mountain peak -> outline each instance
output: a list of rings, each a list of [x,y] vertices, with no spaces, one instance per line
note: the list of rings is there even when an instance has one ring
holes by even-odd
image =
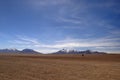
[[[83,51],[71,50],[61,49],[63,50],[60,50],[52,54],[107,54],[105,52],[101,52],[88,50]]]
[[[34,51],[36,50],[25,48],[27,49],[24,49],[20,52],[24,53],[28,53],[33,54],[38,53],[40,52]]]
[[[33,54],[40,53],[36,51],[35,51],[32,49],[23,49],[22,51],[15,49],[11,49],[13,48],[9,49],[0,49],[0,53],[25,53],[30,54],[28,53]]]

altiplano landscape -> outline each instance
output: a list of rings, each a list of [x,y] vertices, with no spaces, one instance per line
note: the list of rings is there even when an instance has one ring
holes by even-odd
[[[87,54],[84,56],[79,55],[81,54],[68,54],[70,55],[64,54],[28,54],[0,54],[0,80],[120,80],[120,55],[118,54],[90,54],[92,55]]]
[[[120,0],[0,0],[0,80],[120,80]]]

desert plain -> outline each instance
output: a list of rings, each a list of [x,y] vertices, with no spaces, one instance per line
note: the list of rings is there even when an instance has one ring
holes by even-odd
[[[79,54],[73,55],[71,54],[67,55],[57,54],[59,55],[51,54],[0,54],[0,80],[120,80],[120,54],[100,54],[94,55],[96,54],[82,56]]]

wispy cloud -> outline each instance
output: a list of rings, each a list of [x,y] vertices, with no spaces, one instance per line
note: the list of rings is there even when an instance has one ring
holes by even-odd
[[[29,3],[30,7],[33,6],[35,10],[36,8],[41,16],[42,14],[44,19],[44,20],[49,22],[56,23],[51,26],[57,25],[62,28],[59,29],[69,29],[68,32],[69,32],[71,28],[71,31],[80,29],[78,30],[85,34],[89,35],[88,36],[92,34],[96,36],[93,38],[84,39],[80,38],[76,39],[77,38],[68,38],[53,42],[49,44],[44,43],[46,42],[41,42],[41,41],[35,38],[31,38],[24,36],[17,36],[17,38],[16,39],[11,41],[12,44],[17,45],[24,47],[30,47],[38,50],[38,49],[42,51],[53,51],[58,50],[62,48],[76,48],[87,47],[91,47],[95,49],[101,48],[103,51],[103,47],[105,49],[111,49],[111,47],[120,47],[120,43],[119,45],[120,39],[119,37],[120,33],[118,29],[118,31],[114,31],[113,28],[117,26],[111,23],[116,23],[111,19],[107,19],[107,18],[112,16],[108,14],[109,12],[114,14],[114,10],[119,10],[117,0],[96,1],[81,0],[27,0]],[[74,31],[73,35],[75,32],[78,37],[80,35],[78,33]],[[46,13],[47,9],[50,13],[50,17],[48,12],[46,15]],[[102,35],[103,37],[101,38],[95,38]],[[65,32],[63,33],[66,37],[67,36]],[[43,24],[45,23],[46,25],[46,22],[43,22]],[[105,38],[104,36],[108,35]],[[97,35],[97,31],[99,32]],[[69,34],[70,36],[73,34]],[[106,11],[105,13],[103,12]],[[113,31],[108,31],[111,30]],[[83,34],[82,37],[84,36]],[[46,17],[47,15],[47,19]],[[108,13],[107,12],[108,10]],[[86,33],[87,32],[89,33]]]
[[[67,4],[71,1],[69,0],[30,0],[29,2],[34,6],[38,7],[42,6],[41,7],[51,6],[55,6],[60,5]]]
[[[73,19],[60,17],[56,19],[59,21],[62,21],[67,23],[80,24],[81,24],[81,20],[79,20]]]
[[[108,50],[114,47],[114,48],[117,47],[115,48],[120,48],[120,43],[119,45],[120,38],[113,39],[111,38],[107,38],[91,39],[82,39],[66,38],[67,39],[57,41],[51,44],[40,43],[39,40],[38,40],[34,38],[22,37],[20,37],[16,40],[11,41],[12,44],[20,47],[21,46],[23,48],[32,48],[36,50],[41,52],[45,52],[46,54],[47,50],[49,54],[49,52],[53,52],[63,48],[71,49],[72,47],[72,49],[81,48],[86,48],[84,47],[88,48],[92,48],[96,50],[96,49],[99,50],[106,50],[106,49]]]
[[[112,30],[110,31],[111,35],[112,36],[116,36],[114,37],[118,36],[117,37],[119,36],[120,38],[120,31],[118,30]]]
[[[71,27],[75,29],[79,29],[77,28],[79,27],[72,27],[75,26],[80,26],[79,28],[84,28],[99,27],[100,29],[100,27],[104,28],[102,27],[108,28],[112,28],[112,25],[109,24],[109,20],[105,20],[100,17],[102,16],[96,16],[96,11],[95,13],[94,10],[95,8],[95,12],[96,10],[97,8],[104,11],[105,10],[107,10],[113,12],[116,5],[117,5],[119,4],[115,2],[117,1],[112,0],[108,1],[109,0],[105,1],[101,1],[97,2],[95,1],[89,2],[86,0],[75,0],[77,1],[71,0],[32,0],[28,1],[32,3],[30,4],[36,7],[34,8],[38,8],[39,11],[41,8],[45,9],[42,7],[47,7],[48,10],[51,10],[50,14],[51,12],[53,13],[52,17],[49,18],[59,23],[60,22],[65,24],[69,24],[73,26],[65,25],[62,26],[70,26],[66,28],[71,28]],[[55,9],[53,10],[52,8],[52,11],[50,6],[53,6],[51,7]]]
[[[112,46],[114,47],[117,46],[120,47],[120,44],[118,44],[119,42],[116,41],[116,40],[120,40],[120,38],[117,39],[111,39],[111,38],[99,38],[99,39],[69,39],[69,40],[67,39],[65,40],[58,41],[59,44],[60,44],[59,46],[57,45],[59,47],[59,46],[61,47],[62,46],[62,47],[112,47]],[[62,45],[60,46],[60,45]]]
[[[25,36],[17,36],[17,39],[13,41],[13,43],[22,44],[39,44],[38,40],[34,38],[30,38]]]

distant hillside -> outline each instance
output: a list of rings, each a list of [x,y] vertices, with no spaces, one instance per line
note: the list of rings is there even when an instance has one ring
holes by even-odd
[[[108,54],[104,52],[93,51],[89,50],[82,51],[72,50],[67,51],[66,49],[61,49],[63,50],[60,50],[56,52],[52,53],[53,54]]]
[[[0,53],[16,53],[23,54],[21,53],[32,54],[42,54],[39,52],[35,51],[32,49],[23,49],[22,51],[15,49],[0,49]]]
[[[0,53],[19,53],[20,51],[16,49],[0,49]]]
[[[34,54],[38,54],[39,53],[40,55],[40,52],[35,51],[32,49],[23,49],[23,50],[19,52],[24,53]]]

